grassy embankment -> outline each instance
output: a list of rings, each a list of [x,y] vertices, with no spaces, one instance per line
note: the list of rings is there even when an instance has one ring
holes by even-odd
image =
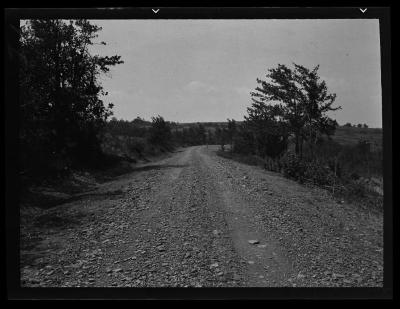
[[[302,160],[295,159],[288,153],[284,154],[280,159],[272,160],[268,158],[262,158],[256,155],[244,155],[232,152],[228,150],[217,152],[220,156],[251,165],[259,166],[268,170],[281,173],[288,177],[308,185],[317,185],[330,191],[334,197],[340,201],[348,201],[372,209],[381,209],[383,204],[382,129],[372,128],[339,127],[331,141],[326,141],[320,145],[311,158],[309,149],[304,149],[305,154]],[[366,151],[362,146],[361,140],[370,144]],[[290,142],[288,149],[292,150],[293,146]]]

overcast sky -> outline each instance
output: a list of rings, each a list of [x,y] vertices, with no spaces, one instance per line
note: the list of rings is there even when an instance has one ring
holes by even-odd
[[[365,123],[372,127],[382,127],[382,121],[379,36],[379,21],[370,19],[348,20],[93,20],[92,22],[102,27],[98,40],[107,42],[107,46],[94,45],[94,52],[104,55],[120,54],[125,63],[112,68],[110,74],[102,78],[103,87],[109,92],[106,102],[114,102],[114,117],[131,120],[138,116],[148,119],[159,114],[167,120],[182,122],[224,121],[228,118],[243,120],[247,107],[251,106],[250,92],[257,86],[256,78],[264,78],[267,70],[281,64],[290,65],[294,62],[310,68],[320,64],[319,74],[327,83],[329,91],[337,94],[336,104],[341,105],[343,109],[329,114],[340,123]]]

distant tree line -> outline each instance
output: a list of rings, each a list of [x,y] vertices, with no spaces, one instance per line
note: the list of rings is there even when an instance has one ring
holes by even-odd
[[[125,136],[129,137],[144,138],[148,144],[161,147],[166,150],[171,150],[176,147],[185,146],[193,146],[198,145],[215,144],[219,143],[218,137],[219,137],[218,133],[221,129],[218,125],[215,132],[211,129],[206,129],[204,125],[200,123],[184,125],[165,120],[162,116],[159,115],[155,117],[152,117],[152,121],[147,121],[138,117],[132,121],[122,120],[118,120],[114,117],[109,121],[107,123],[104,132],[116,136]]]
[[[119,121],[116,117],[112,117],[112,119],[107,122],[106,126],[105,131],[113,135],[123,135],[133,137],[142,137],[146,135],[150,126],[151,126],[151,122],[145,120],[139,117],[131,121],[120,119]]]
[[[362,124],[358,123],[360,124],[355,125],[357,124],[354,124],[354,127],[363,128],[368,128],[368,125],[366,124]],[[352,124],[348,122],[349,123],[347,123],[343,126],[348,127],[353,127],[353,126]]]

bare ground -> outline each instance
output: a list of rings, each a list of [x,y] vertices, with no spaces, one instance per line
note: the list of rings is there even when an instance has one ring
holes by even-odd
[[[137,167],[133,172],[102,184],[95,190],[60,206],[34,212],[21,211],[21,285],[25,287],[87,287],[140,287],[187,286],[191,287],[250,286],[272,287],[277,286],[342,286],[383,286],[383,213],[368,212],[346,203],[338,203],[325,190],[305,187],[280,175],[216,156],[216,147],[199,146],[187,148],[159,161]]]

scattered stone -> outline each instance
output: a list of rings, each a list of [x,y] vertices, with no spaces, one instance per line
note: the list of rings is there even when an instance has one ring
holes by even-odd
[[[255,244],[259,244],[259,241],[257,240],[248,240],[249,243],[255,245]]]
[[[337,199],[336,209],[333,199],[327,204],[321,195],[321,203],[323,207],[319,207],[315,196],[298,194],[280,195],[273,183],[267,182],[272,186],[264,191],[265,184],[259,182],[259,176],[248,172],[251,168],[244,167],[226,179],[231,164],[230,160],[214,175],[210,175],[210,183],[201,178],[208,173],[201,173],[195,177],[189,173],[183,179],[182,193],[194,193],[187,199],[183,199],[178,195],[166,204],[155,202],[140,187],[144,180],[139,177],[133,184],[129,196],[134,196],[141,201],[127,201],[123,199],[108,204],[113,208],[93,206],[82,199],[75,211],[75,205],[66,208],[73,219],[76,214],[82,214],[82,225],[78,228],[73,225],[63,230],[48,228],[49,233],[43,234],[45,259],[32,261],[32,267],[21,274],[22,283],[34,286],[94,286],[96,281],[99,285],[127,286],[130,281],[133,287],[174,286],[223,286],[222,282],[235,286],[248,284],[237,272],[250,264],[249,268],[260,266],[263,271],[254,276],[260,282],[265,281],[276,267],[271,263],[269,272],[256,256],[257,262],[244,259],[239,260],[241,268],[236,268],[236,257],[227,252],[225,238],[230,239],[229,234],[225,234],[216,207],[214,219],[208,216],[207,209],[200,207],[214,194],[206,190],[217,180],[223,180],[225,185],[231,189],[233,199],[246,190],[240,187],[254,189],[254,184],[239,179],[249,179],[250,174],[261,194],[243,198],[261,206],[259,211],[244,213],[244,217],[234,219],[246,223],[248,215],[263,225],[268,233],[278,231],[273,235],[287,249],[294,264],[293,269],[303,270],[301,274],[296,272],[291,283],[282,278],[278,281],[286,286],[311,286],[373,286],[382,281],[381,239],[371,237],[379,232],[380,225],[367,224],[369,219],[357,216],[356,212],[348,214],[341,199]],[[270,246],[253,239],[247,241],[251,245],[257,245],[257,254],[268,253],[266,258],[274,259]],[[141,209],[152,204],[153,217],[144,219],[129,207]],[[158,184],[158,174],[164,174],[163,170],[150,170],[154,175],[154,186],[163,190],[162,184]],[[191,206],[196,212],[196,216],[189,217],[189,222],[181,222],[179,214],[188,215]],[[59,251],[57,240],[52,235],[64,237],[65,252]],[[261,196],[271,195],[278,194],[276,203],[269,203]],[[136,256],[112,261],[133,249]],[[206,245],[211,238],[220,240],[211,250]],[[299,233],[292,225],[303,227],[303,233]],[[99,246],[103,248],[103,253],[92,251]],[[104,253],[103,259],[106,269],[98,259]],[[39,270],[44,265],[57,265],[53,268],[47,267]],[[131,227],[134,233],[123,231]],[[210,271],[216,277],[208,279]],[[196,252],[193,245],[197,245],[201,248]],[[214,261],[223,260],[221,266]],[[191,256],[197,259],[192,264]],[[87,258],[82,263],[78,258]],[[111,250],[105,250],[111,246],[116,247]],[[210,231],[210,227],[220,228]],[[351,272],[361,273],[352,276]],[[128,273],[133,279],[124,276]],[[179,256],[186,259],[177,260]]]

